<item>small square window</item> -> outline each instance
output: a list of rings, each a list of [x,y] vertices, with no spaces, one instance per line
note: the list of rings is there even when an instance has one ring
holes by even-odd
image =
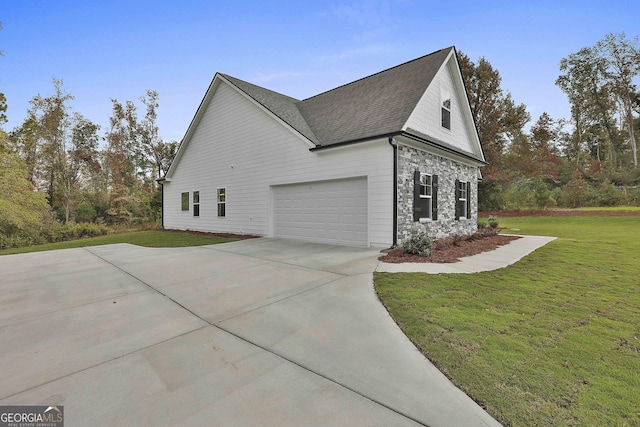
[[[189,209],[189,192],[182,192],[181,195],[181,210],[184,211],[188,211]]]
[[[199,191],[194,191],[193,194],[193,215],[194,217],[198,217],[200,216],[200,212],[199,208],[200,206],[199,195]]]
[[[217,207],[218,217],[226,217],[226,190],[225,188],[221,188],[217,190]]]
[[[451,130],[451,112],[444,107],[442,109],[442,127],[447,128],[445,129]]]

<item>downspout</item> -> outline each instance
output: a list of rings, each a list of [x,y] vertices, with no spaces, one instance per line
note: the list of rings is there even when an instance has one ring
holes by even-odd
[[[164,182],[161,182],[161,227],[164,231],[164,221],[165,217],[164,212]]]
[[[391,249],[397,248],[398,220],[397,218],[398,214],[397,202],[398,196],[398,191],[397,174],[398,170],[397,153],[397,142],[393,137],[389,137],[388,140],[393,149],[393,215],[393,236]]]
[[[163,230],[164,228],[164,221],[165,217],[164,212],[164,186],[165,178],[160,178],[155,181],[159,184],[161,188],[161,226]]]

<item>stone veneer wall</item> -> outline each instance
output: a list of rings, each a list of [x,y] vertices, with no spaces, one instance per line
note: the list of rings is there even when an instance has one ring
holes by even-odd
[[[427,232],[430,237],[434,239],[457,235],[469,235],[477,231],[477,168],[459,163],[449,159],[410,147],[398,144],[398,244],[408,237],[413,229]],[[438,189],[437,197],[438,219],[433,221],[429,220],[425,223],[413,222],[413,174],[417,168],[420,172],[438,175]],[[471,182],[471,218],[455,219],[455,179]]]

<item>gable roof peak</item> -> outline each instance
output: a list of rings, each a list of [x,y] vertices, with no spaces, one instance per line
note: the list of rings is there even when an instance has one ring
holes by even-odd
[[[454,48],[449,47],[368,76],[299,102],[297,106],[323,147],[343,142],[369,138],[401,131],[409,117],[439,71],[450,56]]]
[[[320,93],[304,99],[300,102],[304,102],[312,99],[343,88],[345,87],[376,76],[382,74],[418,61],[424,60],[425,58],[442,53],[446,51],[448,53],[452,48],[455,52],[455,46],[452,46],[438,50],[436,51],[411,60],[405,62],[400,64],[375,73],[358,79]]]
[[[262,87],[225,74],[219,73],[220,76],[241,91],[265,108],[315,145],[319,144],[318,138],[315,135],[296,106],[299,100],[291,97]]]

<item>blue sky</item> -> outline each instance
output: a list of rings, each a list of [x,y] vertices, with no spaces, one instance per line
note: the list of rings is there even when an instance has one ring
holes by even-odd
[[[32,96],[52,94],[51,77],[63,78],[66,90],[76,97],[71,108],[106,129],[111,111],[111,98],[136,101],[150,88],[160,93],[159,125],[161,136],[167,140],[181,140],[215,72],[222,72],[297,98],[302,99],[454,44],[475,61],[482,55],[502,74],[503,88],[511,92],[515,101],[525,103],[534,120],[545,110],[555,118],[569,118],[569,106],[563,93],[554,84],[560,59],[586,46],[591,46],[608,34],[625,32],[629,38],[640,35],[640,0],[524,1],[413,1],[409,0],[313,1],[135,1],[2,0],[0,42],[0,89],[7,97],[9,122],[3,128],[8,131],[21,124]]]

